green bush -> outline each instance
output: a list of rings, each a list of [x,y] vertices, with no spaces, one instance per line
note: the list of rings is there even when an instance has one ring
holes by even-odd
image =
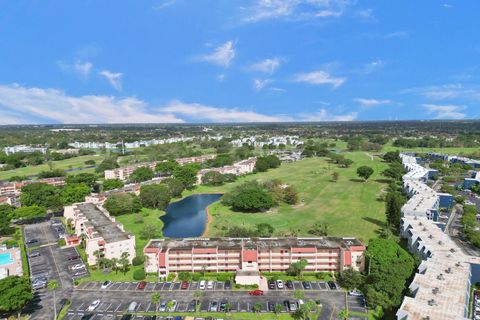
[[[201,274],[197,273],[193,273],[191,277],[192,280],[195,281],[200,281],[202,277]]]
[[[174,273],[169,273],[167,277],[167,281],[173,281],[175,278],[176,274]]]
[[[134,280],[144,280],[146,277],[145,271],[142,269],[138,269],[133,272],[133,276]]]
[[[137,256],[132,259],[132,265],[137,266],[142,265],[144,263],[145,259],[145,257],[143,256]]]
[[[184,281],[190,281],[192,278],[192,274],[187,272],[180,272],[178,276],[179,280]]]
[[[66,245],[66,243],[65,239],[59,239],[58,242],[57,241],[59,247],[62,247]]]

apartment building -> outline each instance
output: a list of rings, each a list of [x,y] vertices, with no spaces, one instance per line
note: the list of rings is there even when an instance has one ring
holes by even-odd
[[[208,155],[204,155],[191,157],[179,158],[174,160],[181,165],[183,165],[191,163],[202,163],[208,160],[214,159],[217,156],[215,155],[212,154]]]
[[[201,169],[197,174],[197,184],[201,184],[203,176],[207,173],[211,171],[218,172],[222,174],[232,174],[237,176],[245,174],[252,173],[254,170],[256,162],[257,157],[250,157],[250,158],[237,162],[229,166],[224,166],[219,168]]]
[[[480,265],[480,258],[467,255],[456,244],[441,228],[438,224],[424,217],[404,217],[401,222],[401,235],[408,240],[408,249],[422,261],[409,288],[412,295],[405,297],[396,315],[398,320],[421,320],[428,319],[443,320],[450,319],[454,320],[461,319],[468,319],[469,298],[472,276],[472,265]]]
[[[105,170],[104,175],[105,179],[118,179],[124,181],[128,179],[133,172],[137,169],[141,167],[147,167],[154,171],[157,163],[155,162],[149,162],[151,163],[146,163],[135,165],[119,168],[118,168],[111,170]]]
[[[165,276],[172,272],[199,272],[204,270],[208,272],[250,272],[257,273],[261,272],[286,271],[292,263],[306,258],[308,264],[305,270],[319,272],[340,271],[350,267],[356,270],[364,270],[364,259],[365,245],[355,238],[336,238],[326,237],[323,238],[192,238],[169,240],[162,239],[156,240],[150,240],[144,249],[145,258],[145,272],[157,272],[161,276]]]
[[[103,257],[110,259],[115,258],[120,259],[123,252],[127,252],[129,261],[135,257],[135,238],[133,235],[126,233],[122,225],[116,222],[114,217],[110,216],[108,212],[103,208],[93,203],[78,203],[64,208],[64,216],[67,220],[71,218],[71,225],[77,237],[68,238],[69,245],[75,245],[79,243],[82,234],[85,235],[85,250],[87,254],[87,261],[89,265],[93,265],[97,263],[97,252]]]
[[[17,195],[21,193],[21,188],[26,185],[34,183],[43,183],[55,186],[65,186],[65,179],[62,177],[55,177],[53,178],[48,178],[36,180],[27,180],[19,182],[8,182],[0,184],[0,196],[5,195]]]
[[[46,154],[47,150],[47,148],[43,147],[35,147],[23,145],[15,145],[17,146],[12,146],[6,147],[3,149],[6,154],[9,155],[20,152],[27,153],[39,152],[43,154]]]

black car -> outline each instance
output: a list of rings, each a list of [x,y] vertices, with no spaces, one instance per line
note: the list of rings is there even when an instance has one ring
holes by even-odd
[[[82,316],[81,319],[82,320],[86,320],[90,319],[94,317],[94,314],[86,314]],[[123,317],[122,318],[123,320]]]
[[[337,288],[336,284],[334,284],[336,283],[332,281],[328,281],[327,283],[330,289],[332,290],[336,290]]]
[[[303,281],[302,284],[305,290],[309,290],[311,289],[311,285],[310,282],[306,281]]]
[[[275,281],[273,280],[269,280],[268,283],[268,288],[271,289],[271,290],[276,288]]]
[[[188,303],[187,312],[195,312],[196,310],[197,305],[199,301],[197,300],[191,300],[189,304]]]
[[[144,316],[144,318],[142,319],[147,320],[156,320],[157,319],[156,316]]]
[[[226,307],[227,301],[221,301],[220,304],[219,308],[220,312],[226,312]]]
[[[268,311],[271,312],[275,312],[275,303],[273,302],[268,302]]]
[[[291,280],[287,280],[286,283],[287,288],[289,289],[293,289],[294,287],[293,282]]]
[[[224,288],[227,290],[230,290],[231,288],[231,282],[232,281],[228,280],[226,282],[225,280],[225,284]]]
[[[66,259],[70,261],[81,259],[80,258],[80,256],[76,255],[72,255],[74,256],[70,256]]]
[[[132,315],[130,314],[126,314],[122,316],[121,320],[128,320],[132,319]]]
[[[26,244],[34,244],[38,243],[38,240],[36,239],[31,239],[27,241]]]
[[[285,300],[284,302],[283,300],[283,304],[286,310],[286,311],[290,311],[290,302],[288,300]]]

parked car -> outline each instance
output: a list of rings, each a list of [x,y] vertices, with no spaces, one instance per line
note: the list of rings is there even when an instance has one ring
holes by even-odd
[[[257,289],[255,290],[253,290],[249,292],[249,295],[258,296],[260,296],[264,294],[265,293],[261,290]]]
[[[36,239],[31,239],[27,241],[26,244],[34,244],[38,243],[38,240]]]
[[[101,301],[99,300],[95,300],[88,306],[87,311],[93,311],[100,305]]]
[[[106,289],[111,283],[112,282],[108,280],[106,281],[102,284],[101,289]]]
[[[187,307],[187,312],[194,312],[196,311],[197,303],[198,305],[198,300],[194,300],[196,299],[192,300],[191,300]]]
[[[290,311],[290,304],[288,300],[284,300],[283,302],[284,308],[285,306],[286,311]]]
[[[139,290],[141,290],[145,289],[147,283],[144,281],[140,281],[137,286],[138,291]]]
[[[348,292],[348,295],[353,296],[363,296],[363,293],[359,291],[353,290],[352,290]]]
[[[41,255],[40,252],[41,251],[33,251],[29,253],[28,256],[30,258],[39,257]]]
[[[282,289],[284,288],[284,284],[282,280],[277,280],[276,283],[276,285],[278,289]]]
[[[138,303],[134,301],[132,302],[131,302],[128,308],[128,312],[135,312],[138,306]]]
[[[287,280],[286,283],[286,285],[288,289],[292,289],[294,288],[293,281],[289,280]]]
[[[47,283],[46,281],[44,282],[38,282],[32,283],[32,290],[37,290],[42,289],[47,287]]]
[[[269,302],[267,303],[268,307],[268,311],[271,312],[275,312],[275,303],[273,302]]]
[[[73,274],[74,277],[82,276],[87,274],[87,272],[84,268],[83,270],[78,271]]]
[[[218,303],[214,301],[212,303],[211,301],[210,308],[210,312],[217,312],[218,310]]]
[[[269,280],[268,283],[268,288],[271,289],[275,289],[276,285],[275,287],[275,281],[273,280]]]
[[[85,265],[83,264],[76,264],[69,267],[71,268],[69,269],[73,270],[77,270],[84,269],[85,267]]]
[[[184,290],[188,289],[188,282],[186,281],[182,281],[181,285],[181,289]]]
[[[303,281],[302,284],[305,290],[309,290],[311,289],[311,285],[310,282],[306,281]]]
[[[51,225],[54,226],[61,226],[62,224],[60,220],[51,220]]]
[[[222,301],[220,304],[219,308],[220,312],[224,312],[226,311],[226,307],[227,301]]]
[[[130,314],[126,314],[122,316],[121,319],[122,320],[128,320],[132,319],[132,315]]]
[[[167,303],[166,301],[162,301],[160,304],[159,309],[160,312],[164,312],[166,311]]]
[[[213,284],[215,283],[211,280],[210,279],[207,283],[207,289],[213,289]]]
[[[337,288],[336,284],[334,284],[336,283],[332,281],[328,281],[327,283],[330,289],[332,290],[336,290]]]
[[[291,312],[293,312],[297,311],[298,307],[297,309],[297,303],[294,301],[290,301],[289,304],[289,308]]]
[[[73,256],[69,256],[67,259],[67,260],[72,261],[80,259],[80,256],[76,255],[71,255]]]
[[[199,284],[199,289],[201,290],[205,290],[206,286],[206,282],[205,280],[201,280]]]
[[[225,289],[226,290],[230,290],[231,288],[231,282],[230,280],[226,280],[225,283],[224,287]]]

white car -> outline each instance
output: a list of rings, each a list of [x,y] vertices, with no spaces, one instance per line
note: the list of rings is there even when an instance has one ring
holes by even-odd
[[[92,302],[87,309],[87,311],[93,311],[100,305],[101,301],[100,300],[96,300]]]
[[[72,266],[71,265],[71,270],[79,270],[85,268],[85,265],[81,264],[77,264]]]
[[[199,289],[201,290],[205,290],[205,282],[206,284],[205,280],[201,280],[199,284]]]
[[[166,301],[162,301],[159,307],[159,312],[164,312],[166,311],[167,303]]]
[[[171,307],[169,308],[168,309],[169,312],[174,312],[177,306],[177,301],[175,300],[171,300]]]
[[[213,289],[213,281],[211,280],[210,279],[207,283],[207,289]]]
[[[282,289],[284,288],[284,284],[282,280],[277,280],[276,283],[278,289]]]
[[[101,289],[106,289],[111,283],[112,282],[108,280],[106,281],[102,284]]]
[[[363,293],[355,290],[352,290],[348,292],[348,295],[353,296],[363,296]]]

